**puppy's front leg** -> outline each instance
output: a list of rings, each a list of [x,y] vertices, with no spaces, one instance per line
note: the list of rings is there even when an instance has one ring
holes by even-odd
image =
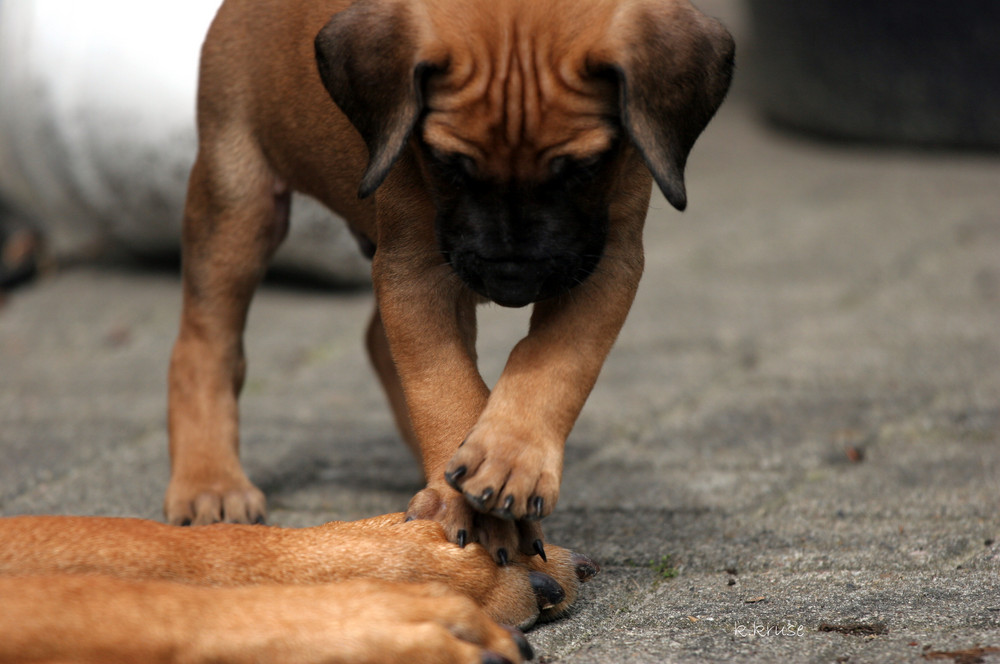
[[[446,468],[446,479],[480,511],[515,520],[534,520],[549,515],[558,500],[564,444],[631,307],[643,268],[642,229],[650,188],[648,182],[629,182],[631,192],[611,208],[611,223],[606,251],[596,271],[583,283],[563,295],[536,303],[528,335],[516,345],[482,415]]]
[[[407,516],[441,522],[449,539],[462,545],[479,539],[475,513],[462,497],[447,485],[444,478],[445,465],[480,416],[490,393],[477,368],[475,346],[476,329],[475,314],[477,296],[465,287],[444,260],[437,248],[433,227],[434,209],[425,198],[396,193],[379,201],[379,241],[372,268],[378,311],[406,403],[410,424],[419,444],[421,460],[428,486],[411,501]],[[493,518],[494,526],[506,531],[511,526]],[[390,190],[402,177],[394,176],[384,187]]]

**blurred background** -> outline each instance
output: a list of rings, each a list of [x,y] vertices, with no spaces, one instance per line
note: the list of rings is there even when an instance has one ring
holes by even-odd
[[[220,2],[216,0],[181,0],[167,4],[110,0],[81,3],[70,0],[0,0],[0,236],[5,238],[0,288],[22,281],[40,266],[54,267],[83,261],[137,259],[147,264],[176,263],[185,187],[196,148],[194,109],[200,43]],[[329,223],[329,215],[307,199],[296,200],[293,230],[276,264],[321,283],[353,283],[366,278],[367,267],[341,225]]]
[[[0,0],[0,288],[9,289],[40,271],[82,261],[136,259],[149,263],[175,263],[186,178],[195,151],[194,100],[199,43],[218,4],[217,0],[180,0],[166,5],[125,0]],[[804,139],[875,144],[894,149],[999,152],[1000,136],[1000,4],[986,0],[965,0],[961,3],[843,0],[706,0],[697,4],[729,25],[738,42],[738,72],[733,98],[750,106],[757,120]],[[367,267],[342,227],[309,200],[296,200],[291,235],[276,258],[276,267],[322,284],[355,284],[366,280]]]

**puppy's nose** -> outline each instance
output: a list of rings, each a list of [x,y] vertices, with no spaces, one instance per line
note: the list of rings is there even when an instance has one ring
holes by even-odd
[[[483,294],[502,306],[521,307],[538,300],[543,286],[552,269],[545,261],[520,261],[510,260],[490,261],[482,260],[479,275],[483,283]]]

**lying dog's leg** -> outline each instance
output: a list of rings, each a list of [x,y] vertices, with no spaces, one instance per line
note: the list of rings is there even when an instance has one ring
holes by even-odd
[[[286,234],[290,193],[271,175],[253,143],[241,135],[221,136],[202,126],[201,150],[191,175],[184,219],[183,307],[180,330],[171,360],[169,380],[169,412],[171,479],[164,504],[168,522],[179,525],[225,521],[250,523],[264,520],[266,499],[244,474],[238,456],[237,399],[246,373],[242,336],[251,297],[265,271],[267,262]]]
[[[217,586],[332,583],[362,578],[399,582],[439,582],[475,601],[491,618],[503,623],[527,627],[540,616],[546,620],[563,612],[577,597],[578,582],[596,574],[597,566],[587,558],[552,546],[547,564],[535,558],[499,568],[482,548],[471,545],[462,549],[446,541],[440,525],[429,521],[405,521],[400,513],[353,522],[334,522],[313,528],[295,529],[227,524],[181,529],[140,519],[69,517],[13,517],[0,519],[0,575],[100,574],[136,581],[158,580]]]
[[[260,586],[240,588],[209,588],[159,581],[132,581],[99,576],[63,576],[0,577],[0,662],[245,662],[374,664],[400,662],[519,662],[532,655],[523,637],[492,622],[472,601],[436,584],[420,585],[361,580],[315,586]]]

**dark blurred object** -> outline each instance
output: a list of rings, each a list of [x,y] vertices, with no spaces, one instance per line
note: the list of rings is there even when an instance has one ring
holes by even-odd
[[[946,147],[1000,148],[1000,3],[996,0],[963,0],[959,2],[936,2],[929,0],[748,0],[754,43],[748,67],[752,75],[756,98],[768,118],[785,125],[831,137]]]
[[[39,233],[33,228],[9,216],[5,216],[4,211],[0,207],[0,292],[6,291],[31,279],[37,273],[41,260],[43,246]]]

